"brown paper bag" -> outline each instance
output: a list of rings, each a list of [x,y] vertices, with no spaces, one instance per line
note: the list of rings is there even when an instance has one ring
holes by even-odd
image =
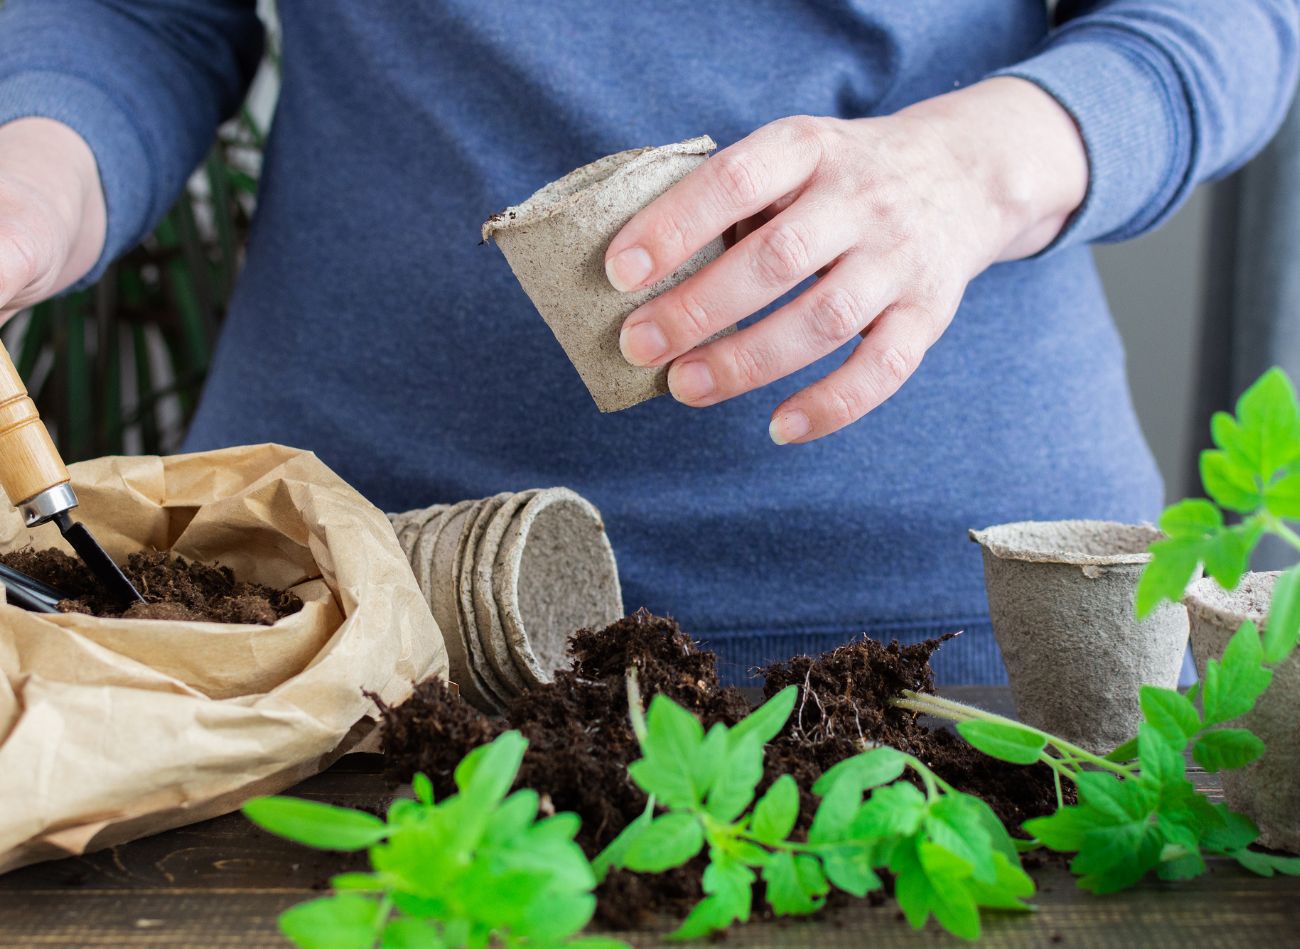
[[[0,872],[43,859],[79,854],[229,812],[251,796],[279,791],[319,771],[371,731],[373,703],[361,694],[365,688],[391,704],[407,697],[413,682],[448,671],[443,640],[386,517],[310,453],[271,444],[181,456],[104,458],[70,468],[81,505],[79,515],[117,561],[142,548],[168,549],[187,558],[225,563],[239,578],[293,590],[304,600],[303,610],[270,626],[93,618],[78,614],[40,615],[0,604]],[[29,531],[12,508],[0,516],[0,548],[66,546],[52,524]]]

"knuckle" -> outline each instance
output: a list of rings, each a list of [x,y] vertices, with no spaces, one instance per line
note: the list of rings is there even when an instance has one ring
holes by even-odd
[[[749,207],[760,199],[762,192],[762,174],[754,157],[743,151],[725,151],[717,155],[712,161],[719,203],[724,208]]]
[[[15,292],[36,279],[39,269],[39,254],[35,237],[25,229],[7,228],[0,231],[0,254],[7,258],[4,262],[5,266],[0,267],[0,274],[7,274],[12,285],[3,289]]]
[[[784,285],[797,281],[811,272],[812,265],[810,239],[806,229],[801,224],[778,221],[770,223],[760,230],[752,260],[755,276],[766,285]]]
[[[883,396],[890,394],[905,382],[916,369],[919,359],[910,348],[901,348],[894,345],[871,350],[871,362],[881,383],[879,387]]]
[[[711,324],[707,308],[696,298],[687,293],[674,294],[673,322],[677,335],[693,344],[700,342],[711,335]]]
[[[864,308],[855,294],[841,286],[819,293],[808,310],[807,331],[813,345],[821,350],[834,349],[856,336],[868,322]]]
[[[738,387],[745,389],[754,388],[767,382],[771,361],[770,356],[763,351],[742,345],[734,345],[730,347],[728,355],[734,380]]]
[[[809,115],[797,115],[789,118],[786,123],[787,130],[793,142],[798,146],[811,147],[819,147],[824,140],[826,129],[825,121]]]
[[[690,248],[689,234],[690,230],[688,223],[678,213],[665,213],[658,216],[653,226],[650,238],[659,251],[668,255],[685,255]]]
[[[865,401],[860,393],[853,388],[841,383],[827,385],[821,394],[822,412],[825,424],[828,429],[839,429],[857,420],[865,411]]]

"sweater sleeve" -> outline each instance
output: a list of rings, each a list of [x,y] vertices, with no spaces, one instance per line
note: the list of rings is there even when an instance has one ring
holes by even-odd
[[[1058,25],[1034,57],[997,73],[1031,80],[1059,101],[1079,126],[1089,160],[1089,183],[1085,200],[1046,252],[1074,243],[1127,240],[1156,227],[1175,211],[1197,183],[1231,173],[1258,151],[1278,128],[1290,102],[1300,64],[1300,5],[1294,0],[1063,0],[1058,11]]]
[[[87,141],[96,160],[109,214],[104,252],[80,286],[97,279],[109,261],[137,244],[165,213],[210,145],[218,123],[240,104],[260,60],[263,35],[254,0],[8,0],[0,11],[0,123],[31,116],[49,117],[70,126]]]

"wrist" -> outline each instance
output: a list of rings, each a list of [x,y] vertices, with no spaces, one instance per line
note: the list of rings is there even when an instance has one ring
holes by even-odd
[[[47,223],[58,229],[63,259],[50,262],[57,274],[52,287],[53,292],[66,288],[88,272],[102,253],[106,232],[106,205],[94,156],[84,139],[67,125],[47,118],[32,117],[15,120],[0,126],[0,175],[37,199],[38,203],[52,218]]]
[[[1088,185],[1088,160],[1083,140],[1072,118],[1054,98],[1031,82],[1011,77],[995,77],[958,91],[926,100],[902,111],[924,120],[938,133],[973,182],[981,207],[977,212],[987,217],[991,226],[989,263],[1029,257],[1049,245],[1084,199]]]

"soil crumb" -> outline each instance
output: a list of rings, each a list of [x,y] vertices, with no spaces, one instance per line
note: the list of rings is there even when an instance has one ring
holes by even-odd
[[[229,567],[195,562],[160,551],[132,553],[122,569],[146,601],[125,607],[106,593],[98,581],[79,559],[55,548],[40,550],[25,548],[0,555],[0,562],[54,587],[67,596],[57,605],[61,611],[108,617],[270,625],[302,608],[298,595],[259,584],[238,581]]]
[[[425,682],[399,707],[381,706],[387,777],[395,783],[408,782],[417,771],[429,776],[439,797],[454,793],[453,768],[468,751],[513,727],[530,741],[516,786],[533,788],[541,795],[543,812],[574,811],[583,819],[578,842],[592,858],[646,808],[646,797],[629,778],[626,765],[640,756],[627,712],[626,672],[636,667],[644,702],[662,692],[699,716],[706,728],[716,722],[735,724],[751,709],[741,690],[720,686],[714,654],[699,648],[674,620],[639,611],[605,628],[580,630],[569,641],[571,666],[550,683],[528,691],[512,702],[504,718],[490,719],[459,699],[442,681]],[[862,639],[818,657],[800,657],[762,669],[767,697],[792,683],[801,689],[794,713],[781,734],[769,745],[760,793],[783,772],[795,775],[803,792],[799,827],[806,831],[818,801],[808,791],[824,769],[862,750],[863,742],[889,743],[922,759],[953,785],[984,797],[1014,832],[1023,819],[1052,811],[1056,800],[1050,772],[1006,765],[980,755],[950,732],[926,729],[912,713],[888,704],[904,689],[933,692],[929,659],[943,639],[906,647]],[[613,871],[598,889],[597,920],[619,930],[655,926],[663,913],[683,915],[701,896],[702,855],[692,865],[652,876]]]

